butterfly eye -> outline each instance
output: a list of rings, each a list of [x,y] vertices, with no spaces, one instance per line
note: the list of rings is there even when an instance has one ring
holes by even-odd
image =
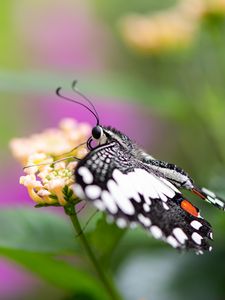
[[[101,138],[103,134],[103,129],[99,126],[95,126],[92,130],[92,134],[93,138],[97,140]]]

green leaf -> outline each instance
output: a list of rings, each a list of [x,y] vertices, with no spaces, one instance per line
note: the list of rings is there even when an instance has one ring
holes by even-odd
[[[112,254],[115,250],[126,230],[122,230],[115,225],[115,223],[113,224],[109,224],[106,222],[105,215],[102,215],[102,216],[97,222],[95,227],[93,231],[89,231],[87,235],[88,238],[92,245],[97,250],[98,254],[101,259],[102,263],[107,264],[108,264]]]
[[[118,272],[118,268],[119,270],[123,264],[123,262],[127,260],[128,256],[132,256],[133,254],[138,252],[141,251],[146,251],[150,253],[156,252],[160,251],[165,248],[168,251],[175,251],[164,242],[160,240],[157,240],[151,236],[148,232],[139,226],[135,229],[128,229],[127,228],[126,233],[120,241],[119,247],[114,247],[113,255],[113,257],[111,252],[111,262],[110,268],[113,273],[114,273]]]
[[[64,261],[60,258],[55,258],[50,255],[46,254],[35,253],[19,250],[0,249],[0,254],[24,266],[29,270],[36,274],[43,279],[48,282],[60,288],[72,293],[79,294],[84,292],[93,296],[92,299],[103,300],[108,300],[108,296],[107,296],[103,287],[96,278],[85,271],[81,270],[75,266]]]
[[[36,252],[57,253],[72,253],[79,248],[75,236],[68,220],[63,217],[50,212],[47,212],[42,209],[17,209],[15,210],[4,210],[0,211],[0,249],[23,250]]]

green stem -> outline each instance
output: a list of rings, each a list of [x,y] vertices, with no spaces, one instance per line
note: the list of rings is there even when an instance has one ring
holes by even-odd
[[[107,291],[111,300],[121,300],[120,296],[116,290],[113,284],[106,276],[103,270],[100,265],[100,264],[95,255],[91,247],[91,246],[86,238],[82,229],[76,213],[74,207],[75,206],[68,206],[64,208],[66,213],[70,218],[77,235],[79,235],[80,240],[83,246],[99,277],[103,285]]]

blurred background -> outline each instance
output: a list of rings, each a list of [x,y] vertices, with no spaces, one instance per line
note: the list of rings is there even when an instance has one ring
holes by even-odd
[[[114,126],[129,135],[155,157],[175,163],[185,169],[199,184],[210,188],[225,198],[225,20],[225,0],[141,0],[120,1],[116,0],[75,0],[21,1],[2,0],[0,6],[0,149],[1,156],[0,181],[0,300],[38,299],[62,299],[67,300],[96,299],[91,280],[80,271],[88,268],[80,263],[81,252],[76,248],[71,227],[59,209],[34,209],[25,189],[17,183],[22,172],[20,165],[13,159],[9,149],[9,141],[14,137],[25,136],[57,125],[62,117],[72,117],[80,121],[95,124],[90,114],[74,104],[65,103],[55,95],[55,88],[62,85],[65,92],[70,91],[72,80],[78,79],[80,89],[92,99],[100,115],[102,124]],[[163,243],[155,240],[139,229],[125,232],[105,223],[104,218],[91,225],[87,233],[101,259],[102,265],[112,274],[124,299],[133,300],[225,299],[225,214],[187,195],[201,209],[203,215],[214,227],[214,252],[199,257],[192,253],[178,253]],[[87,281],[88,288],[82,282]],[[76,259],[72,258],[77,253]]]

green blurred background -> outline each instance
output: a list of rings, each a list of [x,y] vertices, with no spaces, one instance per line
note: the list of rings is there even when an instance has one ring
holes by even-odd
[[[89,114],[81,109],[58,100],[54,92],[60,84],[67,92],[73,79],[78,79],[81,90],[92,98],[100,114],[102,122],[123,130],[141,144],[155,157],[175,163],[190,173],[199,185],[207,186],[225,198],[225,37],[225,0],[184,0],[180,1],[166,0],[134,0],[128,1],[108,0],[21,1],[2,0],[0,6],[0,147],[1,158],[0,181],[1,194],[0,201],[0,299],[6,300],[29,299],[106,299],[97,279],[84,261],[84,255],[73,235],[71,227],[59,209],[34,209],[23,187],[19,186],[18,179],[22,172],[21,167],[12,158],[8,145],[13,137],[27,135],[57,124],[62,117],[69,117],[94,124]],[[105,223],[104,215],[93,220],[86,231],[103,266],[114,279],[124,299],[133,300],[225,299],[225,214],[187,195],[201,210],[214,229],[214,252],[197,257],[194,253],[179,253],[162,242],[156,241],[140,229],[123,231]],[[91,213],[87,210],[80,215],[84,223]]]

